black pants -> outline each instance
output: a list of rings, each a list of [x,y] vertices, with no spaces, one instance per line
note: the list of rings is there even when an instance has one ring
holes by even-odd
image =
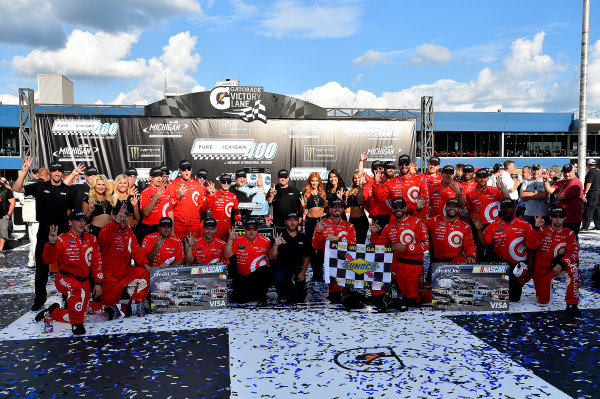
[[[293,268],[277,265],[273,267],[273,282],[276,288],[278,297],[281,298],[287,297],[291,299],[295,302],[304,302],[307,296],[306,281],[297,281],[295,278],[301,270],[294,270]]]
[[[375,221],[381,227],[381,231],[387,224],[389,224],[390,219],[390,215],[370,215],[371,218],[374,224]]]
[[[310,262],[313,272],[312,281],[323,281],[323,254],[318,255],[314,248],[311,252]],[[305,223],[305,233],[308,240],[312,243],[312,240],[316,226],[319,221],[324,219],[324,217],[318,218],[307,217]]]
[[[595,229],[600,229],[600,207],[598,204],[598,191],[589,191],[586,195],[586,203],[584,204],[583,215],[583,219],[581,228],[588,229],[593,218],[593,220]]]
[[[48,281],[49,265],[43,262],[42,257],[43,251],[45,246],[48,241],[48,236],[50,232],[50,226],[46,225],[40,224],[38,229],[36,246],[35,251],[35,256],[36,264],[34,289],[35,289],[34,305],[42,305],[46,302],[47,294],[46,288]],[[67,226],[60,226],[59,228],[58,235],[64,233],[68,230]]]
[[[236,302],[241,303],[246,303],[255,300],[260,300],[258,301],[266,300],[266,296],[271,280],[271,272],[269,267],[264,266],[257,269],[246,277],[238,274],[233,278],[233,297]]]
[[[356,232],[357,242],[359,244],[365,244],[366,239],[369,227],[369,222],[367,217],[368,216],[364,215],[359,217],[353,218],[351,217],[349,221],[354,227]]]

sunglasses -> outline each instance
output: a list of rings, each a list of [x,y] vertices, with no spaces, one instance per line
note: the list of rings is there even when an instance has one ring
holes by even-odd
[[[183,171],[190,171],[193,169],[190,167],[185,167],[180,169]]]
[[[228,184],[228,185],[232,183],[232,180],[221,180],[220,182],[223,184]]]
[[[551,218],[558,218],[562,219],[566,218],[566,214],[565,216],[561,215],[551,214]]]
[[[399,165],[402,166],[409,166],[410,164],[410,162],[404,161],[402,162],[400,162]]]
[[[245,227],[246,232],[247,231],[251,231],[251,232],[259,230],[257,226],[247,226],[249,227]]]

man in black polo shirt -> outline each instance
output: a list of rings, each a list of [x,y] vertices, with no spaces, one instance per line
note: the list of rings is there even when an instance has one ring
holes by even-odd
[[[299,219],[297,212],[292,212],[285,216],[285,222],[286,230],[282,233],[276,233],[275,237],[272,241],[269,253],[269,258],[272,259],[273,277],[273,281],[277,291],[279,301],[283,303],[296,302],[303,302],[306,298],[307,294],[305,277],[309,262],[312,249],[311,244],[303,232],[298,232]]]
[[[583,199],[584,204],[582,224],[580,231],[584,231],[589,230],[590,223],[593,218],[595,230],[600,230],[600,207],[598,203],[598,198],[600,186],[600,171],[596,166],[596,161],[593,159],[588,159],[587,164],[588,171],[587,171],[584,182]]]
[[[62,234],[69,229],[68,220],[68,214],[75,205],[75,189],[70,184],[74,176],[80,174],[83,169],[83,165],[78,165],[63,183],[64,168],[58,162],[49,166],[50,176],[49,181],[42,181],[24,186],[24,180],[28,173],[33,161],[32,157],[26,157],[22,165],[22,170],[13,187],[14,192],[23,192],[36,198],[36,218],[39,224],[35,254],[36,263],[35,286],[35,295],[32,310],[39,311],[45,303],[47,294],[46,287],[48,281],[49,265],[43,262],[42,257],[43,249],[48,240],[51,225],[58,225],[58,234]]]
[[[289,172],[285,169],[281,169],[278,173],[278,183],[269,192],[267,196],[267,202],[272,205],[273,213],[273,221],[277,232],[282,233],[286,230],[286,219],[289,213],[296,213],[297,216],[301,215],[303,211],[300,199],[300,191],[295,187],[289,185]]]

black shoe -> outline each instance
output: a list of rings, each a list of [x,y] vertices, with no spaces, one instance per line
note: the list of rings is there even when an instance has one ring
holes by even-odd
[[[81,335],[86,333],[85,327],[84,327],[83,323],[79,323],[79,324],[72,325],[72,331],[74,335]]]
[[[342,298],[342,303],[345,308],[349,310],[357,309],[361,309],[365,307],[362,301],[362,296],[356,291],[352,291]]]
[[[374,295],[372,298],[372,302],[373,304],[377,309],[379,313],[385,313],[387,310],[387,305],[386,296],[385,294],[382,294],[378,295]]]
[[[37,322],[43,319],[47,313],[50,313],[51,316],[53,311],[54,310],[60,307],[61,306],[57,303],[55,303],[51,305],[46,309],[41,310],[35,317],[35,321]]]
[[[341,291],[337,291],[339,292],[334,292],[329,294],[327,298],[332,304],[336,304],[340,303],[342,298],[342,294]]]
[[[105,312],[109,321],[112,320],[117,319],[120,317],[120,313],[119,309],[115,306],[108,306],[104,308],[104,310]]]
[[[577,304],[576,304],[567,305],[567,306],[565,310],[566,313],[572,316],[577,316],[575,317],[581,316],[582,312],[581,311],[578,307]]]
[[[46,302],[39,303],[34,301],[34,303],[31,307],[31,310],[34,311],[38,311],[42,309],[45,303]]]

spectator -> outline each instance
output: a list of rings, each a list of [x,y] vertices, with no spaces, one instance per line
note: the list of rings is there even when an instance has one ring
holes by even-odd
[[[574,231],[577,236],[579,234],[582,218],[583,208],[582,206],[583,186],[581,182],[575,175],[576,170],[574,164],[565,164],[562,169],[564,180],[557,181],[555,185],[551,186],[548,178],[543,178],[545,190],[550,194],[554,194],[556,201],[556,205],[566,210],[566,219],[562,226]]]
[[[531,167],[532,173],[532,179],[525,180],[523,183],[524,188],[521,189],[521,198],[525,205],[525,210],[523,219],[533,226],[535,225],[535,217],[540,216],[544,217],[546,223],[549,223],[548,212],[548,207],[546,203],[548,196],[548,194],[544,188],[543,174],[541,165],[535,164]]]
[[[600,187],[600,171],[596,166],[596,161],[592,159],[587,160],[587,173],[585,177],[585,181],[582,199],[584,203],[584,208],[582,222],[581,231],[588,231],[593,218],[595,230],[600,230],[600,207],[598,203],[598,198]]]
[[[9,223],[13,214],[15,205],[15,200],[12,189],[11,190],[6,179],[2,178],[0,182],[0,260],[6,256],[3,251],[6,241],[9,237]]]

